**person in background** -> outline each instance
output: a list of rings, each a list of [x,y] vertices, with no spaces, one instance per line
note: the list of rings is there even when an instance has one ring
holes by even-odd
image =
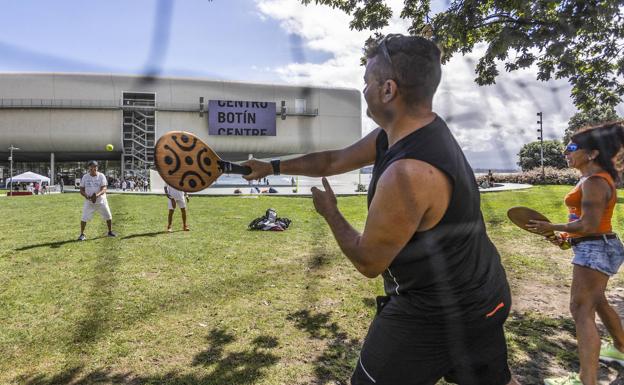
[[[108,237],[115,237],[116,235],[112,230],[112,215],[106,198],[107,184],[106,176],[98,171],[98,164],[95,160],[88,162],[88,172],[82,178],[80,184],[80,194],[85,198],[81,221],[81,232],[78,240],[83,241],[87,239],[84,233],[87,222],[91,220],[95,212],[98,212],[106,222],[108,229]]]
[[[187,203],[189,199],[187,193],[178,190],[166,184],[164,189],[166,194],[168,198],[168,217],[167,232],[172,232],[172,224],[173,216],[176,206],[180,208],[182,218],[183,226],[183,231],[191,231],[187,223],[187,214],[186,210],[187,206]]]
[[[624,364],[624,332],[619,315],[609,303],[605,293],[609,279],[616,274],[624,260],[624,246],[616,233],[612,230],[612,218],[617,199],[616,183],[620,173],[614,161],[619,155],[621,159],[624,142],[624,121],[607,123],[594,127],[587,128],[574,134],[565,149],[564,154],[569,166],[578,170],[581,175],[579,182],[565,197],[564,202],[568,209],[568,223],[560,224],[533,220],[526,228],[543,233],[552,231],[563,232],[552,242],[560,244],[566,239],[571,243],[574,254],[572,261],[573,269],[571,289],[570,310],[575,321],[580,373],[572,373],[562,378],[550,378],[545,380],[545,385],[596,385],[600,360]],[[605,343],[602,347],[595,319],[597,313],[613,340],[613,343]]]

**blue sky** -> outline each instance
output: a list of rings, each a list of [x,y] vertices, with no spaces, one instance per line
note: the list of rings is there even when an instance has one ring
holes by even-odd
[[[86,2],[74,0],[42,1],[23,0],[4,2],[0,20],[0,71],[37,71],[142,73],[149,65],[160,64],[163,75],[196,76],[239,80],[278,81],[276,74],[266,71],[254,71],[251,67],[262,68],[293,62],[297,52],[304,52],[304,58],[310,62],[321,62],[330,57],[328,53],[311,49],[302,50],[300,37],[288,33],[272,20],[260,17],[255,2],[247,0],[194,0],[176,1],[160,15],[170,15],[156,22],[158,1],[148,0],[121,1],[116,0]],[[158,48],[163,52],[162,61],[152,61],[152,43],[155,36]],[[169,33],[162,33],[167,31],[167,20],[170,20]]]
[[[364,68],[359,64],[362,46],[371,31],[351,31],[348,27],[350,16],[324,6],[313,5],[303,6],[299,0],[102,0],[98,1],[58,0],[4,1],[0,18],[0,72],[83,72],[137,74],[156,68],[162,76],[183,76],[242,81],[362,88]],[[482,45],[466,56],[455,56],[443,67],[443,78],[434,102],[434,110],[445,118],[474,168],[515,168],[520,147],[536,138],[536,112],[544,111],[544,133],[546,139],[561,139],[569,118],[577,111],[570,100],[570,87],[565,80],[537,82],[535,68],[507,73],[502,69],[496,85],[480,87],[473,82],[476,61],[484,50]],[[394,9],[394,16],[382,33],[406,33],[409,22],[398,18],[404,0],[386,0]],[[375,123],[363,115],[361,128],[364,134],[375,128]],[[434,12],[445,8],[448,0],[438,0],[433,3]]]

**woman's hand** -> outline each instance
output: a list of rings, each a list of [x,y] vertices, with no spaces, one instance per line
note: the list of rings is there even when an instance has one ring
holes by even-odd
[[[534,220],[530,220],[528,224],[525,226],[528,230],[542,235],[546,235],[554,230],[553,225],[552,223],[545,221]]]
[[[566,241],[566,239],[559,233],[555,233],[553,236],[545,237],[546,240],[555,245],[559,247],[561,247]]]

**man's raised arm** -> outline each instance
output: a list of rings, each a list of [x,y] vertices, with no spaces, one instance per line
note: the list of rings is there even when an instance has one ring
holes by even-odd
[[[363,138],[351,145],[339,150],[333,150],[310,153],[293,159],[285,160],[280,162],[280,174],[309,176],[314,177],[327,176],[345,173],[371,164],[375,161],[375,145],[377,136],[381,128],[377,128]],[[272,163],[252,159],[241,164],[252,168],[252,173],[243,177],[248,180],[256,180],[274,174]]]

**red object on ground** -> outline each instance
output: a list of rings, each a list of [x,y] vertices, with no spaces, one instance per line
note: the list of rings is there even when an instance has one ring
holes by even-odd
[[[28,191],[13,191],[12,193],[10,192],[6,192],[6,195],[9,196],[20,196],[33,195],[33,193]]]

